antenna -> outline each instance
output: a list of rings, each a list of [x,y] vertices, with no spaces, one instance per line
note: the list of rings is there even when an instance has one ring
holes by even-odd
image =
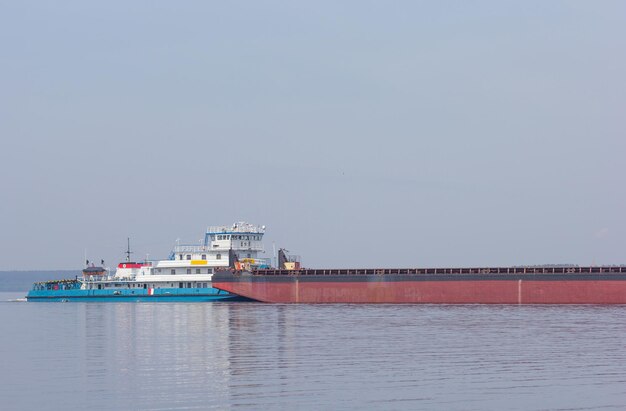
[[[132,253],[130,249],[130,240],[128,236],[127,241],[127,251],[124,253],[127,254],[126,261],[126,262],[130,262],[130,256]]]

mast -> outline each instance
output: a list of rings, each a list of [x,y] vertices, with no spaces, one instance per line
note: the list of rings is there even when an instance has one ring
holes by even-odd
[[[130,262],[130,256],[132,253],[130,249],[130,240],[128,236],[127,241],[127,251],[124,253],[127,255],[126,258],[126,262]]]

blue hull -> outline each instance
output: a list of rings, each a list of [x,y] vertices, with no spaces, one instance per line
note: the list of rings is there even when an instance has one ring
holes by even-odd
[[[28,301],[51,302],[84,302],[88,301],[109,302],[202,302],[225,301],[243,301],[248,299],[213,288],[162,288],[152,290],[153,294],[149,295],[148,290],[142,289],[111,289],[99,290],[95,289],[89,290],[76,289],[64,290],[30,290],[26,297]]]

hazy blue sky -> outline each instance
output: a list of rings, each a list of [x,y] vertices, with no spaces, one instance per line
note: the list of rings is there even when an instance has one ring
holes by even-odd
[[[223,1],[4,1],[0,3],[0,269],[80,268],[85,247],[91,259],[120,260],[129,235],[139,256],[165,257],[175,240],[197,242],[207,226],[244,220],[268,226],[266,249],[274,242],[302,256],[306,267],[507,265],[553,263],[626,263],[626,2],[620,1],[344,1]]]

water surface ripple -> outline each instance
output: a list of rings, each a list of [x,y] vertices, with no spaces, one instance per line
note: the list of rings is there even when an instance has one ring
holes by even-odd
[[[0,308],[0,355],[2,370],[0,377],[0,402],[2,410],[112,410],[172,410],[231,409],[278,410],[308,409],[571,410],[626,410],[626,306],[480,306],[458,305],[278,305],[246,303],[0,303]]]

